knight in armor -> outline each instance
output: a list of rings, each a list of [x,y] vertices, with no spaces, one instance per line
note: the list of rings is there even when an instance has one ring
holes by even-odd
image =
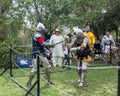
[[[33,34],[32,39],[32,63],[33,67],[30,73],[29,79],[27,83],[27,86],[30,87],[31,85],[31,81],[32,83],[33,77],[34,77],[36,72],[37,72],[37,54],[39,53],[40,62],[46,70],[46,74],[47,80],[50,84],[54,84],[53,83],[50,78],[50,67],[51,67],[49,63],[47,57],[46,59],[45,48],[43,48],[47,46],[51,47],[47,41],[46,43],[47,38],[45,36],[46,32],[46,28],[45,27],[42,23],[38,23],[36,30],[37,31]]]
[[[90,52],[91,54],[91,51],[88,44],[88,38],[87,37],[83,35],[83,31],[80,29],[76,29],[75,31],[74,29],[76,38],[74,41],[71,46],[71,49],[70,50],[72,55],[74,51],[74,55],[73,56],[76,61],[78,76],[79,74],[79,80],[78,78],[79,86],[82,87],[84,85],[86,73],[87,72],[87,68],[88,62],[92,60],[91,56]]]

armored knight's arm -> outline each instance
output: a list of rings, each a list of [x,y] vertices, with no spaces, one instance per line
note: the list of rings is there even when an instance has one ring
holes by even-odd
[[[33,39],[39,43],[39,45],[46,47],[48,46],[49,47],[54,47],[54,46],[49,44],[49,41],[45,40],[45,37],[40,33],[36,32],[34,35]]]
[[[80,46],[71,48],[70,51],[72,51],[83,50],[86,46],[88,42],[88,39],[86,37],[83,41],[83,42]],[[72,46],[76,44],[74,42],[74,44]]]

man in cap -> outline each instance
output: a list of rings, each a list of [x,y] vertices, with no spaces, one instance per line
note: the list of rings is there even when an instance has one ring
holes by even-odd
[[[32,63],[33,67],[30,73],[29,79],[27,83],[28,84],[26,85],[30,87],[31,85],[31,81],[32,83],[33,77],[34,77],[36,72],[37,72],[37,55],[39,52],[39,57],[41,62],[39,63],[42,63],[43,66],[46,70],[46,74],[47,80],[50,84],[54,84],[53,83],[50,78],[50,65],[46,57],[45,51],[44,48],[46,46],[50,46],[45,40],[48,38],[45,38],[46,31],[45,27],[42,23],[38,23],[36,30],[37,31],[33,34],[32,39]]]
[[[78,28],[78,29],[75,30],[75,34],[76,38],[71,46],[71,47],[70,51],[73,52],[75,52],[75,57],[73,57],[77,59],[75,59],[77,63],[76,66],[77,64],[77,69],[79,76],[79,81],[78,79],[79,85],[81,88],[84,84],[85,78],[86,75],[88,62],[92,60],[91,56],[90,55],[90,49],[88,45],[88,38],[86,38],[83,34],[82,30]]]
[[[64,37],[62,36],[60,31],[59,28],[56,28],[53,35],[51,37],[49,42],[51,45],[56,44],[52,50],[52,54],[53,64],[55,68],[57,65],[61,67],[62,65],[62,57],[64,57],[63,49],[63,45]],[[59,42],[60,42],[60,43],[59,44]],[[58,43],[58,44],[57,45],[57,43]]]

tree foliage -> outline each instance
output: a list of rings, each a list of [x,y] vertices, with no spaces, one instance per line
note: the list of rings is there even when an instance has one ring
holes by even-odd
[[[119,13],[120,7],[120,1],[118,0],[0,0],[0,42],[2,47],[2,45],[15,44],[21,44],[25,45],[29,43],[31,43],[31,36],[34,31],[38,22],[43,22],[47,28],[51,32],[56,25],[61,27],[62,28],[66,27],[71,29],[72,31],[73,26],[78,26],[83,29],[84,29],[85,26],[89,24],[91,28],[97,37],[104,33],[106,29],[115,30],[119,29],[120,23],[120,17]],[[5,57],[4,53],[1,52],[1,57]],[[117,30],[115,35],[119,35],[119,34],[118,30]],[[3,52],[7,49],[2,48]]]

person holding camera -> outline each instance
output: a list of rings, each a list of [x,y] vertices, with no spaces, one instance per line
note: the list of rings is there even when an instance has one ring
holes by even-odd
[[[114,39],[112,35],[111,36],[109,31],[106,31],[105,34],[107,35],[104,35],[102,40],[103,52],[106,54],[110,54],[110,45],[111,47],[112,52],[116,52],[118,49],[115,44],[115,43]]]
[[[114,39],[112,35],[111,36],[109,31],[106,31],[104,36],[103,37],[102,42],[103,50],[102,48],[104,55],[105,53],[103,61],[107,61],[108,64],[109,62],[110,55],[112,52],[112,54],[116,52],[118,49],[115,44],[115,43]]]

